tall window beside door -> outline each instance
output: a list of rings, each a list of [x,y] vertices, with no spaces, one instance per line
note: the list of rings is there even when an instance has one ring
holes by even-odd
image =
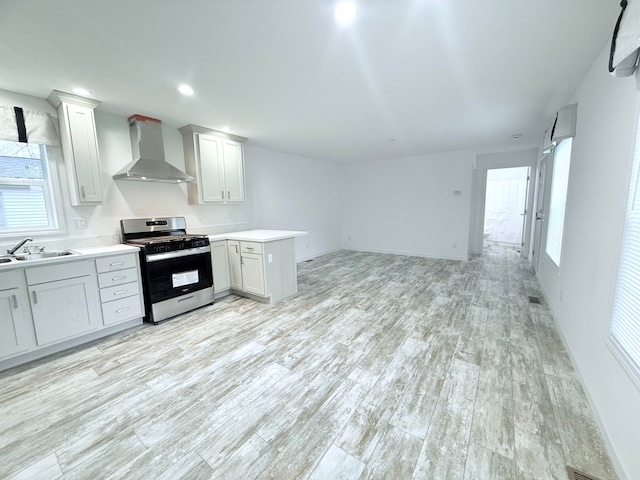
[[[637,379],[640,383],[640,177],[640,124],[637,135],[627,208],[625,219],[622,246],[613,305],[613,309],[610,329],[611,337],[622,352],[627,362],[638,375]]]
[[[9,236],[40,231],[52,230],[57,228],[57,221],[45,147],[37,144],[6,141],[0,140],[0,236]]]
[[[559,143],[555,149],[554,158],[548,220],[547,226],[546,253],[551,260],[558,266],[560,266],[563,234],[569,179],[570,164],[572,145],[572,138],[566,138]]]

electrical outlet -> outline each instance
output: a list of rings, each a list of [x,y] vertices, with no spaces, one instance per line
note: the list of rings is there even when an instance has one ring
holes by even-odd
[[[77,217],[79,218],[74,218],[74,228],[75,230],[79,230],[86,229],[87,227],[86,219],[81,217]]]
[[[268,253],[267,258],[268,263],[272,263],[273,261],[273,255]]]

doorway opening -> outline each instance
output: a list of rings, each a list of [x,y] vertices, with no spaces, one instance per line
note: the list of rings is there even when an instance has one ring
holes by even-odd
[[[483,249],[494,247],[506,247],[515,249],[518,253],[522,253],[522,248],[524,244],[525,223],[528,198],[530,167],[518,167],[491,169],[487,170],[485,205],[483,233]]]

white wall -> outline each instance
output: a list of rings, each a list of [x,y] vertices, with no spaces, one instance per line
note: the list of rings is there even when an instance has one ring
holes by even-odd
[[[468,150],[403,158],[345,166],[346,190],[344,211],[343,246],[350,249],[462,260],[467,260],[469,235],[472,177],[474,154]],[[461,191],[461,196],[454,196],[453,191]]]
[[[120,232],[119,221],[123,218],[158,216],[185,216],[189,230],[215,233],[225,231],[249,228],[253,217],[250,203],[235,206],[217,205],[196,206],[188,204],[185,185],[167,184],[153,182],[123,181],[114,181],[111,176],[132,160],[128,122],[126,118],[102,112],[98,106],[95,113],[105,201],[103,205],[71,207],[65,169],[61,148],[48,147],[47,151],[56,166],[62,200],[62,218],[63,230],[56,235],[34,236],[34,243],[69,248],[98,244],[118,243]],[[163,137],[166,161],[181,169],[185,168],[181,134],[177,130],[163,126]],[[55,109],[44,99],[14,93],[0,90],[0,104],[20,106],[57,115]],[[87,228],[82,230],[73,230],[74,218],[86,218]],[[14,240],[0,240],[0,249],[15,244]]]
[[[608,46],[606,46],[581,84],[573,100],[578,102],[577,130],[573,145],[561,265],[559,272],[549,259],[542,256],[538,275],[547,298],[584,383],[588,394],[628,479],[640,479],[640,457],[638,453],[640,425],[640,391],[632,382],[605,343],[610,321],[612,299],[621,240],[635,136],[637,95],[633,79],[616,79],[607,74]]]
[[[307,236],[296,238],[296,253],[298,261],[341,249],[342,216],[344,197],[343,167],[335,164],[258,148],[247,145],[245,149],[245,157],[247,176],[247,198],[253,209],[253,228],[301,230],[309,232]]]
[[[471,226],[470,253],[481,254],[483,246],[483,226],[485,203],[487,169],[519,166],[531,166],[531,178],[534,179],[537,156],[537,149],[526,149],[517,151],[483,154],[476,155],[476,168],[474,176],[474,187]],[[525,241],[524,252],[528,257],[531,228],[531,224],[528,220],[524,237]],[[531,181],[529,187],[528,212],[532,212],[535,182]]]

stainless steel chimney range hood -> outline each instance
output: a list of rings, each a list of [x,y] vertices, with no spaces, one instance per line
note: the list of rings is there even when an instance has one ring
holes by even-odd
[[[133,156],[134,160],[112,176],[116,180],[124,180],[147,181],[169,183],[181,183],[194,181],[194,178],[165,161],[164,155],[161,122],[157,119],[136,114],[128,118],[130,129]]]

